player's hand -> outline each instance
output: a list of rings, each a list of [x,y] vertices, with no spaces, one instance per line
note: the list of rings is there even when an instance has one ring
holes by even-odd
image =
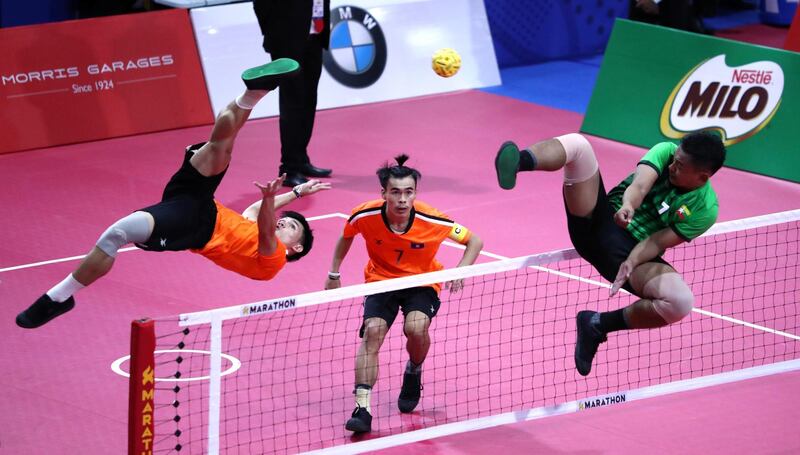
[[[315,179],[311,179],[304,183],[297,186],[293,188],[298,191],[301,196],[305,196],[310,195],[322,190],[327,190],[331,188],[331,184],[326,182],[324,183],[319,180]]]
[[[629,278],[633,269],[633,265],[630,261],[626,260],[620,266],[618,273],[614,282],[611,287],[609,295],[610,297],[615,295],[625,283]]]
[[[633,218],[634,214],[634,209],[627,207],[623,205],[614,215],[614,220],[617,225],[623,228],[626,228]]]
[[[274,197],[278,191],[281,187],[286,177],[285,173],[277,178],[263,185],[257,182],[253,182],[255,186],[260,189],[264,198],[269,197]]]
[[[341,279],[336,279],[326,278],[325,285],[324,289],[327,290],[340,288],[341,286]]]
[[[448,290],[452,293],[456,293],[463,289],[464,285],[464,279],[458,279],[450,281],[449,281],[445,283],[445,289],[450,289]]]

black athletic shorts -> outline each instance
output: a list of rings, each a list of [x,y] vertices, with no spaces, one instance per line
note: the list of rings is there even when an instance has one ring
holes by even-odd
[[[153,233],[146,243],[136,245],[143,249],[153,251],[177,251],[202,248],[210,239],[215,227],[217,211],[214,201],[214,194],[226,171],[211,177],[202,176],[190,163],[190,159],[205,142],[187,147],[181,168],[171,178],[164,189],[161,202],[138,210],[150,213],[154,217],[155,223]]]
[[[441,303],[435,289],[428,286],[397,290],[368,296],[364,300],[364,312],[363,319],[377,317],[386,321],[388,328],[392,325],[401,307],[405,318],[410,311],[421,311],[432,319],[438,311]],[[364,324],[362,323],[359,336],[363,338],[364,332]]]
[[[595,208],[589,218],[581,217],[570,214],[565,205],[569,232],[571,240],[577,252],[588,262],[607,280],[613,284],[620,266],[626,259],[638,242],[628,231],[618,226],[614,221],[615,210],[610,203],[603,183],[602,176],[600,176],[597,200]],[[650,262],[658,262],[670,265],[658,255]],[[628,281],[623,288],[630,292],[635,294]]]

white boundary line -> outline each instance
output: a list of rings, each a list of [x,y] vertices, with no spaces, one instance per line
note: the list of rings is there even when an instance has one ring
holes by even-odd
[[[306,455],[315,454],[356,454],[399,446],[425,440],[504,425],[578,412],[595,406],[586,407],[586,403],[610,402],[601,406],[640,400],[756,378],[782,373],[800,370],[800,358],[766,365],[652,386],[596,397],[590,397],[557,405],[530,409],[526,411],[518,411],[431,427],[419,430],[307,452]]]
[[[76,260],[80,260],[86,257],[85,253],[84,255],[74,256],[50,260],[2,268],[0,268],[0,273],[35,267]],[[313,221],[331,218],[347,217],[344,214],[338,213],[329,214],[305,218],[309,221]],[[141,249],[134,247],[121,248],[118,252],[127,252]]]
[[[220,376],[226,376],[235,372],[241,368],[242,362],[236,357],[224,353],[220,353],[221,357],[225,359],[230,363],[230,367],[220,373]],[[125,371],[121,368],[122,364],[129,360],[131,356],[127,355],[117,359],[110,365],[110,369],[115,373],[127,379],[130,378],[130,373]],[[175,377],[160,378],[156,377],[154,382],[190,382],[203,380],[207,380],[211,376],[198,376],[200,377],[174,378]],[[169,349],[165,350],[155,350],[153,354],[170,353],[192,353],[205,354],[210,356],[212,352],[207,350],[185,349]]]

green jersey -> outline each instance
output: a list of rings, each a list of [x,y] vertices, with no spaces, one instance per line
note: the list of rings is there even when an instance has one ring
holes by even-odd
[[[672,162],[678,145],[668,142],[663,142],[656,145],[647,152],[638,164],[650,165],[658,174],[658,178],[644,199],[640,207],[636,209],[627,229],[637,240],[641,241],[658,231],[668,227],[685,240],[690,241],[709,229],[716,221],[718,213],[718,199],[709,182],[694,190],[686,192],[675,187],[670,183],[668,167]],[[633,181],[633,173],[608,193],[609,201],[615,211],[620,209],[624,192]]]

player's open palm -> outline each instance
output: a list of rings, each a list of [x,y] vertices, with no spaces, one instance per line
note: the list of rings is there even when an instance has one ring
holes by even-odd
[[[296,187],[297,191],[303,196],[310,195],[322,190],[327,190],[331,188],[331,184],[326,182],[322,182],[316,179],[312,179]]]
[[[457,279],[455,280],[449,281],[445,283],[445,287],[447,290],[448,288],[451,293],[456,293],[463,289],[464,285],[464,280],[462,279]]]
[[[265,184],[261,184],[257,182],[253,182],[261,191],[263,197],[274,197],[277,193],[281,187],[283,182],[286,177],[286,174],[282,174],[282,175],[275,179]]]

